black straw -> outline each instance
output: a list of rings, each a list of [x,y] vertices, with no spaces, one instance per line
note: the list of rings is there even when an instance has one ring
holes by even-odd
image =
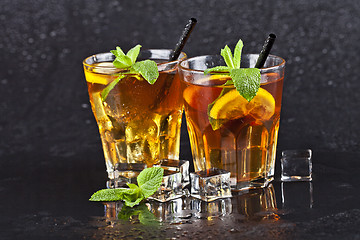
[[[255,65],[255,68],[262,68],[264,65],[267,58],[274,43],[276,38],[276,35],[272,33],[271,33],[266,40],[260,53],[257,61]]]
[[[170,58],[170,61],[174,61],[177,60],[183,48],[191,33],[197,22],[198,21],[194,18],[191,18],[186,25],[184,30],[179,40],[176,45],[174,50]]]

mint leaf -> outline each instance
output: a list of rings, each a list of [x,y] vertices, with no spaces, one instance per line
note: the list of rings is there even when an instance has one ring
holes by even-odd
[[[147,198],[156,192],[159,188],[162,182],[164,171],[165,170],[160,167],[153,167],[145,169],[138,175],[137,180],[138,184],[141,189],[144,198]]]
[[[236,45],[235,49],[234,50],[234,68],[240,68],[241,58],[241,54],[243,46],[243,43],[241,39],[240,39]]]
[[[228,73],[231,68],[226,66],[219,66],[215,67],[204,70],[204,75],[207,75],[208,73],[219,72],[222,74],[223,73]]]
[[[125,77],[125,75],[121,75],[118,77],[110,83],[102,90],[101,95],[102,101],[105,101],[109,93],[121,79]]]
[[[132,207],[139,204],[144,198],[142,192],[140,188],[134,184],[132,184],[136,186],[136,188],[129,189],[125,192],[123,194],[123,199],[121,200],[124,200],[126,206]]]
[[[128,70],[125,74],[134,74],[134,77],[143,80],[139,77],[141,76],[148,82],[153,85],[157,79],[159,74],[156,62],[149,60],[141,61],[136,63],[136,60],[140,52],[141,45],[138,44],[127,52],[126,56],[121,48],[117,46],[115,50],[109,51],[116,56],[113,62],[114,67]],[[126,76],[119,75],[119,77],[110,83],[101,93],[102,101],[105,101],[109,93],[115,86],[119,81]]]
[[[115,66],[114,64],[115,60],[117,62],[121,62],[125,67],[122,68],[127,68],[131,66],[132,66],[133,63],[132,62],[131,58],[129,56],[125,55],[122,55],[117,57],[116,58],[113,63],[114,67]]]
[[[137,44],[139,45],[137,45],[128,51],[126,55],[131,59],[132,64],[134,64],[135,63],[138,56],[140,52],[141,45]]]
[[[130,66],[126,63],[121,62],[120,60],[116,58],[113,62],[114,67],[119,68],[120,68],[124,69],[129,67]]]
[[[136,199],[135,200],[126,198],[124,200],[125,205],[130,207],[134,207],[135,205],[139,205],[139,203],[145,198],[141,197]]]
[[[226,64],[229,68],[234,68],[233,57],[230,49],[227,45],[223,48],[225,49],[221,49],[221,57],[222,55],[224,59]]]
[[[240,69],[231,69],[230,72],[230,76],[232,79],[237,90],[240,94],[242,96],[249,102],[255,97],[260,87],[260,83],[261,77],[260,70],[256,68],[242,68]]]
[[[164,170],[159,167],[150,167],[152,168],[147,168],[140,172],[137,179],[139,186],[135,184],[127,183],[129,188],[110,189],[106,189],[100,190],[93,194],[89,200],[92,201],[115,201],[124,200],[126,206],[132,207],[139,204],[142,200],[147,198],[156,192],[159,188],[161,184],[163,178],[163,174]]]
[[[98,191],[93,194],[89,200],[92,201],[117,201],[122,200],[124,192],[125,192],[128,190],[123,188],[119,188],[117,189],[103,189]]]
[[[118,47],[117,45],[116,50],[112,50],[109,52],[113,53],[116,57],[119,57],[125,55],[125,54],[120,47]]]
[[[136,184],[128,183],[127,182],[127,186],[131,189],[138,189],[139,188]]]
[[[159,75],[157,65],[154,61],[148,60],[143,60],[145,61],[136,62],[132,67],[134,70],[144,77],[144,79],[148,81],[150,84],[154,84],[157,79]]]
[[[141,45],[138,45],[130,49],[126,55],[124,53],[120,47],[116,47],[116,50],[111,50],[110,52],[114,54],[116,58],[115,59],[113,62],[113,65],[117,68],[127,68],[133,65],[135,62],[138,56],[140,51]]]
[[[139,220],[141,224],[153,226],[155,225],[159,225],[159,221],[152,212],[150,212],[148,208],[145,204],[143,205],[138,206],[141,207],[139,211]]]

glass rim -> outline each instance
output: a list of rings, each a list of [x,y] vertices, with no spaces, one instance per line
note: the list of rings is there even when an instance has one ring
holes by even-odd
[[[116,69],[115,67],[111,66],[93,66],[93,64],[86,63],[87,60],[94,57],[94,56],[102,54],[109,54],[114,55],[110,52],[103,52],[101,53],[97,53],[89,56],[85,58],[82,62],[84,67],[94,67],[106,69]],[[179,63],[187,58],[187,54],[185,52],[181,52],[179,56],[183,55],[181,58],[176,60],[163,62],[161,63],[157,63],[157,66],[169,65],[177,63]],[[166,51],[171,52],[174,50],[170,49],[144,49],[139,51],[141,52],[162,51]],[[163,59],[161,60],[165,60],[167,59]],[[169,70],[164,70],[167,71]]]
[[[221,55],[217,54],[213,54],[215,55],[203,55],[189,58],[182,60],[178,66],[180,67],[178,68],[184,71],[198,73],[202,73],[205,71],[203,70],[193,69],[182,66],[185,62],[199,58],[210,57],[221,57]],[[284,66],[286,62],[285,59],[282,58],[278,56],[269,54],[271,55],[267,56],[270,57],[276,58],[281,60],[281,63],[273,66],[264,68],[260,68],[260,72],[269,72],[269,71],[277,69]],[[250,56],[252,55],[259,56],[259,54],[244,54],[241,56]]]

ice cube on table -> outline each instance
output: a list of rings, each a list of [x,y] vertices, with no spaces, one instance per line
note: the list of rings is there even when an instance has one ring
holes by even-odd
[[[281,165],[281,180],[289,182],[290,181],[312,181],[312,152],[309,148],[305,150],[286,150],[282,152]]]
[[[192,215],[190,208],[190,207],[186,206],[189,205],[186,198],[178,198],[165,202],[161,202],[150,200],[148,204],[149,209],[160,222],[165,222],[174,223],[174,224],[183,222],[185,220],[189,219]]]
[[[152,199],[160,202],[164,202],[181,197],[183,195],[182,186],[182,176],[181,172],[177,171],[173,171],[167,170],[165,168],[163,179],[160,188],[148,199]]]
[[[187,160],[182,160],[168,159],[164,159],[159,162],[160,163],[153,165],[155,166],[159,166],[163,168],[165,170],[173,171],[177,171],[181,173],[182,177],[182,188],[186,187],[190,183],[189,170],[189,161]]]
[[[196,198],[198,198],[204,201],[213,201],[220,198],[224,198],[231,197],[230,178],[230,172],[226,171],[226,170],[214,168],[211,168],[206,170],[200,171],[194,173],[190,173],[191,183],[191,195]]]

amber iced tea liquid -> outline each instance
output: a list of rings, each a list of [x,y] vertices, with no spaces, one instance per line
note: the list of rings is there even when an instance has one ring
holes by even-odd
[[[181,69],[182,84],[185,110],[188,129],[191,144],[195,170],[202,170],[214,167],[231,171],[231,184],[233,188],[239,190],[247,188],[262,187],[272,180],[274,172],[277,139],[279,127],[282,91],[283,87],[283,74],[278,72],[262,72],[262,79],[257,98],[249,103],[244,99],[241,103],[237,102],[239,98],[230,98],[225,94],[221,95],[222,91],[236,93],[234,87],[220,86],[227,81],[226,77],[206,76],[202,73],[197,72],[187,73]],[[215,120],[220,124],[211,125],[210,121],[212,121],[209,106],[217,101],[221,102],[219,112],[224,108],[226,118]],[[246,105],[246,111],[240,112],[236,109],[242,104]],[[220,96],[224,98],[219,101]]]
[[[85,73],[91,105],[94,114],[99,128],[109,178],[124,182],[132,180],[146,165],[151,166],[160,160],[165,158],[174,159],[179,159],[180,135],[180,130],[183,105],[183,101],[180,88],[180,82],[176,70],[175,62],[170,68],[162,66],[163,71],[159,71],[159,77],[155,83],[151,85],[145,80],[139,79],[132,75],[128,75],[119,81],[115,88],[111,90],[105,101],[101,100],[101,91],[112,81],[116,78],[120,70],[111,67],[113,63],[109,62],[95,63],[90,67],[85,67]]]

